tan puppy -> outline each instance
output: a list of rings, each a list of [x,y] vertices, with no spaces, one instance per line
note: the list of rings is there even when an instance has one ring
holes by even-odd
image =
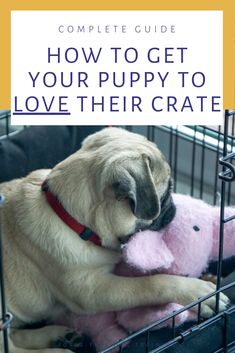
[[[2,213],[4,240],[4,256],[6,291],[8,309],[14,316],[13,327],[20,328],[26,324],[52,318],[68,309],[76,313],[92,313],[102,311],[120,310],[143,305],[177,302],[184,305],[216,289],[213,284],[198,279],[166,275],[132,278],[119,277],[112,274],[112,270],[120,258],[120,242],[139,229],[150,228],[159,229],[173,218],[175,211],[171,198],[171,182],[169,166],[155,145],[139,135],[115,128],[108,128],[89,137],[85,140],[81,149],[51,170],[40,170],[32,173],[23,179],[1,184],[0,191],[6,198]],[[36,352],[47,353],[65,353],[66,350],[49,348],[53,340],[66,334],[67,328],[50,326],[39,330],[30,331],[20,330],[11,330],[10,353]],[[45,178],[50,191],[56,196],[68,213],[78,221],[98,234],[102,243],[101,247],[82,239],[60,219],[48,203],[44,191],[40,188]],[[202,314],[207,317],[213,313],[216,299],[212,298],[202,304]],[[220,300],[220,309],[224,310],[229,300],[222,294]]]

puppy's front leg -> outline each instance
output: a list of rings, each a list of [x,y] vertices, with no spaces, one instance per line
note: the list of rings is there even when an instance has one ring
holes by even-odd
[[[185,305],[215,290],[215,285],[209,282],[206,282],[199,279],[168,275],[159,275],[139,277],[134,278],[117,276],[101,270],[84,270],[73,272],[63,275],[62,282],[57,282],[56,289],[56,294],[61,301],[66,304],[68,308],[74,312],[81,313],[88,313],[128,309],[133,307],[160,304],[166,304],[172,302],[176,302],[180,304]],[[215,297],[213,297],[202,303],[201,312],[204,317],[212,316],[215,305]],[[221,293],[220,300],[220,310],[224,310],[230,301]]]

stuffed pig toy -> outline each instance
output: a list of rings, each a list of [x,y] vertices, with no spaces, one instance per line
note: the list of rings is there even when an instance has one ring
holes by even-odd
[[[119,264],[115,270],[116,275],[135,276],[146,275],[156,273],[164,273],[195,277],[200,277],[207,268],[209,262],[218,259],[219,237],[220,211],[218,207],[213,207],[200,200],[195,199],[188,196],[178,194],[174,194],[173,197],[176,208],[176,215],[172,222],[160,231],[145,231],[139,232],[133,236],[125,246],[123,250],[123,263]],[[170,303],[166,305],[136,308],[124,311],[107,313],[85,316],[70,315],[68,324],[88,335],[93,341],[98,351],[103,349],[115,342],[128,336],[131,331],[135,331],[155,321],[163,318],[174,311],[183,307],[176,303]],[[224,235],[224,259],[235,255],[235,220],[225,224]],[[196,318],[195,314],[189,311],[185,311],[176,317],[176,325]],[[235,213],[235,209],[227,208],[226,212],[226,216],[230,216]],[[161,324],[161,327],[171,325],[171,321]]]

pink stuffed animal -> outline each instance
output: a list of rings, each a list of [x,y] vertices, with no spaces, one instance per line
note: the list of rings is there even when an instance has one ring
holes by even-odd
[[[147,275],[150,273],[164,273],[195,277],[200,277],[207,268],[209,261],[218,259],[219,239],[219,224],[220,220],[218,207],[213,207],[200,200],[195,199],[185,195],[175,194],[173,197],[176,207],[176,215],[172,222],[159,232],[153,231],[146,231],[140,232],[133,236],[126,245],[123,251],[125,263],[119,264],[114,272],[120,275],[132,276]],[[69,323],[76,329],[90,336],[96,346],[97,350],[101,350],[115,342],[128,336],[131,331],[135,331],[155,321],[163,318],[174,311],[183,307],[176,303],[170,303],[166,305],[136,308],[124,311],[107,313],[85,316],[79,316],[72,314],[69,318]],[[224,259],[235,255],[235,220],[225,224],[224,241]],[[176,325],[195,319],[195,313],[186,311],[177,316]],[[226,216],[230,216],[235,213],[235,209],[229,208],[226,211]],[[172,322],[165,322],[163,326],[170,326]]]

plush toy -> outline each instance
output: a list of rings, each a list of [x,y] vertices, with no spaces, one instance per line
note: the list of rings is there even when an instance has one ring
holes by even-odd
[[[173,197],[176,207],[176,215],[172,222],[159,232],[153,231],[147,231],[139,232],[133,236],[123,249],[123,253],[124,263],[119,264],[115,270],[116,275],[135,276],[146,275],[156,273],[164,273],[195,277],[200,277],[207,268],[209,261],[218,259],[219,239],[219,227],[220,221],[219,208],[211,206],[202,201],[184,195],[174,194]],[[130,332],[135,331],[155,321],[163,318],[174,311],[183,307],[176,303],[170,303],[166,305],[136,308],[124,311],[107,313],[85,316],[79,316],[72,314],[68,319],[71,327],[81,331],[92,339],[98,351],[103,349],[115,342],[128,336]],[[235,220],[225,224],[224,235],[224,259],[235,255]],[[185,311],[176,317],[176,325],[179,325],[186,321],[195,319],[195,314],[189,311]],[[226,216],[230,216],[235,214],[235,208],[226,208]],[[162,326],[170,326],[172,321],[163,323]]]

